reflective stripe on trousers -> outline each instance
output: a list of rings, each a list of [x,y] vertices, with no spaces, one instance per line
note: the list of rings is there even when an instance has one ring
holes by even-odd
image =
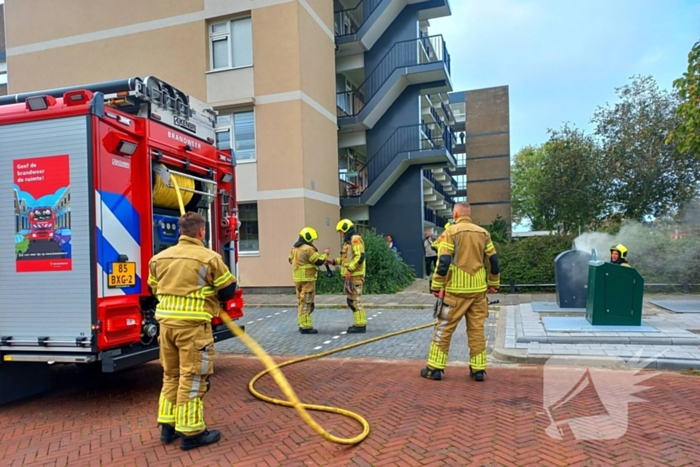
[[[454,294],[446,292],[442,311],[435,326],[428,357],[428,367],[435,369],[444,369],[447,363],[451,339],[453,334],[463,317],[467,319],[467,335],[470,352],[470,362],[474,371],[486,368],[486,343],[484,331],[484,323],[488,315],[488,302],[485,294]]]
[[[159,399],[158,422],[165,424],[174,424],[177,431],[189,435],[196,435],[205,429],[202,398],[209,388],[209,378],[213,372],[214,343],[211,326],[208,322],[201,325],[174,329],[161,324],[161,334],[159,338],[161,363],[163,367],[163,388]]]
[[[295,282],[295,286],[298,300],[298,324],[301,329],[309,329],[313,328],[313,324],[311,314],[314,308],[315,290],[315,282]]]

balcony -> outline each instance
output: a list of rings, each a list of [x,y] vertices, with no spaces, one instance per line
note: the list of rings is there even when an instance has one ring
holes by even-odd
[[[448,127],[442,128],[436,125],[425,124],[398,127],[377,152],[369,157],[366,164],[357,163],[351,173],[345,172],[340,172],[340,194],[342,206],[365,205],[374,205],[409,166],[430,164],[435,166],[444,165],[454,165],[454,158],[452,154],[452,146],[453,136],[451,131]]]
[[[371,49],[376,42],[408,4],[414,4],[419,5],[421,9],[418,19],[423,20],[449,16],[451,12],[449,0],[361,0],[351,7],[344,7],[339,2],[335,1],[334,21],[337,51],[336,56],[343,56],[359,54]]]
[[[447,222],[447,218],[439,215],[432,209],[428,206],[424,206],[424,221],[426,222],[442,228]]]
[[[450,65],[451,59],[442,35],[434,35],[395,43],[361,85],[355,90],[337,93],[337,110],[338,124],[341,128],[341,132],[350,132],[371,129],[404,90],[407,86],[416,84],[423,85],[423,92],[433,92],[452,89],[450,74]]]
[[[436,179],[431,170],[424,170],[423,173],[424,180],[423,191],[424,202],[440,214],[447,215],[451,212],[454,206],[455,202],[451,195],[447,193],[447,192],[440,182]]]

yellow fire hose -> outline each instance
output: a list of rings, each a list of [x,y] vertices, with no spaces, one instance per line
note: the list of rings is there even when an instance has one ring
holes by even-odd
[[[433,326],[434,322],[394,332],[320,353],[291,360],[276,364],[268,354],[230,318],[226,312],[222,312],[219,316],[236,337],[238,337],[262,362],[267,368],[253,377],[248,384],[248,390],[255,397],[263,401],[278,405],[294,408],[299,414],[306,424],[318,434],[328,441],[340,444],[351,445],[358,444],[368,436],[370,430],[368,422],[361,416],[353,412],[341,408],[301,403],[284,375],[279,369],[281,367],[328,355],[397,335]],[[316,422],[306,410],[313,410],[333,413],[346,416],[355,420],[361,424],[363,428],[362,433],[352,438],[343,438],[332,435]],[[254,384],[262,377],[269,372],[288,400],[282,400],[263,395],[254,388]],[[175,177],[171,177],[170,180],[176,192],[181,214],[185,214],[184,205],[178,183]]]

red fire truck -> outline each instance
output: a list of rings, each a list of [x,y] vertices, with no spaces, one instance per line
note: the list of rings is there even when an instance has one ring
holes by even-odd
[[[219,253],[236,276],[238,225],[234,152],[216,150],[215,139],[216,111],[158,78],[136,78],[0,97],[0,190],[14,194],[14,214],[9,199],[0,206],[0,403],[44,390],[49,379],[48,363],[72,363],[110,373],[158,358],[158,324],[154,317],[157,300],[147,291],[148,261],[153,255],[177,242],[179,210],[174,184],[180,187],[187,210],[201,213],[207,220],[205,244]],[[62,231],[69,232],[66,242],[27,242],[24,233],[35,228],[23,219],[48,206]],[[241,290],[223,307],[232,319],[242,318],[244,302]],[[215,341],[233,338],[231,331],[217,318],[212,323]]]
[[[30,233],[28,234],[30,241],[45,240],[53,240],[55,229],[56,216],[52,207],[46,206],[33,207],[29,215]]]

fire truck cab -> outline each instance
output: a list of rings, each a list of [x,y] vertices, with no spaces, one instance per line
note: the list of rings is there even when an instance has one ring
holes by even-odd
[[[216,112],[205,104],[155,77],[135,78],[0,97],[0,191],[6,194],[0,206],[0,403],[43,391],[49,383],[49,363],[67,363],[89,366],[103,372],[114,372],[159,358],[158,323],[154,317],[157,300],[147,288],[148,260],[155,254],[178,242],[180,209],[174,185],[179,185],[186,211],[200,212],[207,220],[205,245],[218,253],[237,277],[239,223],[236,200],[235,156],[232,151],[219,151],[215,145]],[[244,303],[240,287],[232,300],[221,307],[234,320],[242,317]],[[216,317],[212,322],[215,341],[233,338],[231,331]],[[34,234],[50,223],[51,236]]]

